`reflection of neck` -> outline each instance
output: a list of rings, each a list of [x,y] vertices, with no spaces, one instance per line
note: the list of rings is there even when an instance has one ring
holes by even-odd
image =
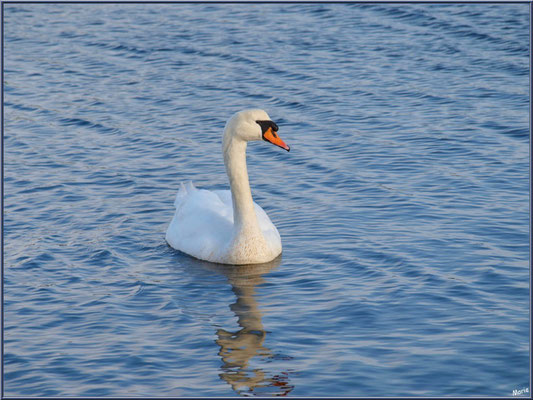
[[[239,326],[248,331],[256,331],[253,333],[264,332],[262,321],[262,314],[258,308],[258,304],[254,296],[255,294],[255,286],[240,286],[242,287],[233,286],[232,290],[237,297],[237,301],[233,304],[230,307],[237,317]]]
[[[229,306],[238,318],[238,324],[243,328],[236,332],[229,332],[222,329],[218,329],[216,342],[220,347],[220,355],[224,364],[222,368],[223,372],[220,376],[232,386],[234,390],[238,392],[245,387],[252,389],[259,385],[264,384],[266,377],[262,370],[254,369],[252,374],[246,370],[251,358],[257,355],[266,356],[271,354],[270,350],[262,345],[266,335],[262,323],[262,316],[255,298],[255,286],[263,280],[259,277],[251,282],[247,281],[239,285],[238,279],[230,279],[233,291],[237,297],[237,301]]]

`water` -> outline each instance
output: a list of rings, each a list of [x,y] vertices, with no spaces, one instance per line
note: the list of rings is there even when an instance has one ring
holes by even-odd
[[[5,4],[4,260],[5,394],[11,396],[224,396],[244,395],[337,396],[511,396],[513,391],[529,388],[529,127],[529,5],[259,4],[128,4]],[[227,189],[220,144],[224,122],[235,111],[250,107],[265,108],[280,127],[280,135],[291,147],[290,153],[262,142],[248,146],[248,162],[254,200],[264,208],[281,233],[284,249],[282,258],[264,266],[231,268],[197,261],[168,247],[163,239],[180,181],[192,180],[201,188]]]

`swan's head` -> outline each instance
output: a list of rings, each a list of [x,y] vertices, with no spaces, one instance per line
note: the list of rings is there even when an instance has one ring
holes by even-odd
[[[290,152],[290,147],[284,143],[277,133],[279,127],[273,122],[265,111],[258,109],[251,109],[238,112],[232,116],[226,125],[225,132],[225,136],[231,135],[245,141],[250,141],[263,140],[276,145]]]

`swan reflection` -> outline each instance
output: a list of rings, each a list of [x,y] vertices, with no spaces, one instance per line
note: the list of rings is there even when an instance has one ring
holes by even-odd
[[[222,360],[220,377],[232,386],[233,390],[239,394],[266,394],[285,395],[292,391],[293,386],[289,384],[289,376],[287,372],[272,374],[260,368],[251,366],[251,364],[257,365],[259,360],[263,362],[276,358],[272,351],[264,345],[267,333],[262,322],[262,316],[256,296],[256,287],[264,282],[263,275],[280,265],[281,261],[281,256],[268,263],[261,264],[234,266],[204,263],[205,267],[224,274],[227,278],[237,299],[230,307],[236,317],[240,329],[232,332],[221,328],[216,331],[217,337],[215,341],[220,348],[218,353]]]

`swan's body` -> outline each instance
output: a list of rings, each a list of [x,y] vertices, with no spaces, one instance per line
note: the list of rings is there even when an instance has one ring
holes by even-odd
[[[259,110],[247,110],[235,114],[228,122],[224,131],[223,146],[224,161],[232,190],[209,191],[195,188],[192,183],[182,184],[175,201],[176,212],[166,232],[166,240],[172,247],[199,259],[226,264],[252,264],[269,262],[278,256],[282,250],[281,239],[278,231],[262,208],[253,202],[246,166],[246,151],[247,141],[265,139],[289,151],[289,147],[276,135],[277,125],[271,122],[266,112]]]

